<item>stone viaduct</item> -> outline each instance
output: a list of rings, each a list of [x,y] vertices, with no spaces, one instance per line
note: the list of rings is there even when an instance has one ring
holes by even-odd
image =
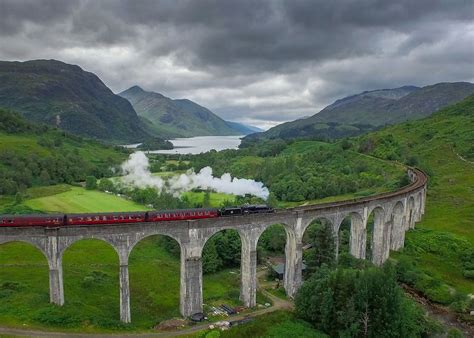
[[[0,244],[15,241],[27,242],[38,248],[46,257],[49,265],[50,301],[60,306],[64,304],[62,258],[65,250],[77,241],[84,239],[98,239],[109,243],[118,254],[120,266],[120,315],[123,322],[131,322],[128,263],[129,255],[136,244],[146,237],[154,235],[168,235],[179,243],[181,250],[180,309],[182,316],[188,316],[197,312],[202,312],[203,305],[202,282],[202,251],[207,240],[213,235],[225,229],[236,229],[241,237],[241,286],[240,299],[246,307],[256,306],[257,275],[257,243],[260,236],[271,224],[283,224],[287,235],[285,251],[286,261],[284,279],[284,287],[290,297],[294,296],[302,282],[302,241],[305,230],[314,220],[323,219],[331,223],[337,243],[340,226],[345,217],[350,217],[351,222],[350,239],[350,253],[357,258],[365,259],[367,233],[366,229],[369,216],[373,214],[374,223],[372,249],[372,262],[379,266],[388,258],[390,250],[398,250],[404,246],[405,231],[412,228],[424,213],[427,179],[424,173],[416,169],[409,169],[411,184],[397,191],[346,201],[305,206],[282,210],[269,214],[260,214],[187,221],[110,225],[78,226],[68,226],[56,228],[33,227],[29,228],[0,227]]]

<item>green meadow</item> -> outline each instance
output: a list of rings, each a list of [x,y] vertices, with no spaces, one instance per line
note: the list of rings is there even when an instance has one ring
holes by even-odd
[[[69,190],[56,194],[25,200],[24,205],[36,210],[41,210],[47,212],[65,212],[63,213],[81,212],[85,213],[90,212],[134,211],[140,211],[147,210],[147,208],[135,202],[110,194],[94,190],[89,190],[79,187],[70,187]]]

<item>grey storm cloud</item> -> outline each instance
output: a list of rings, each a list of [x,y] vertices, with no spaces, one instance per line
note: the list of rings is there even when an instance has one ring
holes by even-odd
[[[474,81],[474,1],[411,0],[387,1],[368,0],[314,1],[243,0],[227,1],[124,1],[0,0],[0,60],[57,59],[78,65],[97,74],[115,92],[136,84],[172,97],[186,97],[206,106],[227,119],[268,127],[277,123],[313,114],[339,97],[371,89],[394,87],[407,84],[424,85],[445,81]]]

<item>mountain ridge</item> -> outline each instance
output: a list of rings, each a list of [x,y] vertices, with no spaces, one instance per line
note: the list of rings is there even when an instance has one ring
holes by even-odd
[[[56,60],[33,60],[24,62],[14,61],[0,61],[0,106],[18,111],[28,120],[53,125],[77,135],[114,142],[132,142],[141,141],[150,136],[142,127],[135,111],[129,102],[111,91],[101,80],[98,76],[79,67]]]
[[[181,99],[172,99],[160,93],[145,90],[136,85],[117,94],[130,102],[140,117],[151,122],[151,129],[161,132],[167,138],[180,137],[208,136],[221,135],[226,136],[248,134],[255,131],[240,124],[236,124],[232,122],[226,121],[207,108],[185,98]]]
[[[281,138],[285,139],[302,138],[331,139],[358,135],[370,130],[374,130],[386,124],[396,124],[408,120],[424,118],[445,107],[458,102],[474,93],[474,84],[467,82],[444,82],[422,87],[406,86],[390,89],[367,91],[357,94],[348,96],[337,100],[310,117],[284,123],[274,127],[265,132],[246,136],[243,141],[243,146],[265,139]]]

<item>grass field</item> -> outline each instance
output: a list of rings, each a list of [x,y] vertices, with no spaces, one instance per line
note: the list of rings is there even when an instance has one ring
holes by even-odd
[[[41,210],[48,212],[62,212],[66,213],[71,212],[101,212],[124,211],[138,211],[147,210],[147,208],[132,201],[110,194],[93,190],[89,190],[79,187],[71,187],[70,190],[56,194],[30,199],[25,201],[24,204],[32,209]]]

